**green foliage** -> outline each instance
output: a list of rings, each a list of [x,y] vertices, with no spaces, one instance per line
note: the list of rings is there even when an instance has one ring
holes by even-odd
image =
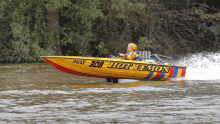
[[[218,21],[220,21],[220,12],[212,14],[208,14],[203,11],[200,11],[202,14],[200,14],[200,18],[205,19],[214,19]],[[197,11],[198,14],[200,12],[198,11]]]
[[[169,7],[171,3],[172,2],[165,1],[164,6],[166,7],[164,8],[169,8]]]
[[[60,10],[64,7],[68,7],[71,3],[72,4],[70,0],[50,0],[50,3],[46,3],[45,6],[47,10]]]
[[[61,42],[63,50],[62,51],[64,55],[79,55],[86,56],[90,53],[95,53],[96,49],[99,53],[98,56],[105,56],[112,51],[117,53],[117,49],[123,48],[123,45],[128,42],[132,42],[137,43],[137,39],[140,37],[138,44],[138,49],[141,50],[153,49],[153,47],[157,46],[157,51],[166,51],[170,50],[172,52],[185,51],[190,52],[190,46],[194,50],[206,48],[205,45],[209,44],[219,49],[219,46],[217,34],[219,34],[219,22],[220,18],[219,7],[218,9],[205,6],[210,4],[215,6],[219,6],[211,3],[215,0],[201,1],[199,2],[195,0],[186,4],[187,6],[192,5],[192,8],[188,7],[184,12],[177,9],[175,11],[175,6],[179,6],[180,2],[176,1],[160,3],[153,0],[144,1],[118,0],[50,0],[50,2],[47,0],[0,0],[0,62],[27,62],[42,61],[38,56],[45,55],[54,55],[55,51],[51,49],[56,44]],[[53,31],[49,30],[48,18],[47,11],[54,11],[59,13],[59,27]],[[98,46],[90,46],[88,41],[101,41]],[[166,7],[170,6],[173,10],[171,11]],[[151,39],[155,42],[151,43],[149,39]],[[109,49],[115,46],[118,48]],[[199,46],[195,46],[195,44],[199,44]]]
[[[0,61],[20,62],[28,62],[39,61],[41,55],[54,55],[55,52],[50,47],[56,42],[60,40],[53,39],[54,34],[62,35],[62,39],[60,41],[64,44],[70,43],[74,50],[69,50],[66,54],[74,55],[73,51],[77,51],[81,55],[86,55],[87,53],[86,47],[83,47],[87,44],[83,44],[85,39],[88,40],[94,39],[94,34],[92,28],[94,24],[94,20],[98,17],[103,17],[101,10],[96,8],[102,3],[98,1],[84,0],[78,0],[75,4],[70,0],[50,0],[50,3],[47,3],[47,0],[1,0],[0,5],[1,6],[0,11],[0,31],[1,31],[0,36],[1,42]],[[59,31],[50,32],[50,35],[48,35],[47,28],[47,10],[55,10],[60,12],[61,27],[60,27]],[[1,25],[3,23],[5,25]]]
[[[94,20],[98,17],[103,18],[103,15],[101,9],[97,9],[98,6],[100,6],[101,2],[97,1],[85,0],[79,0],[74,4],[68,4],[67,8],[64,9],[66,10],[61,10],[61,13],[60,18],[62,18],[66,20],[61,20],[62,22],[60,30],[61,35],[65,36],[61,39],[61,40],[63,44],[72,43],[73,43],[77,46],[75,48],[79,53],[81,55],[86,55],[86,47],[85,45],[87,45],[82,42],[84,40],[90,40],[94,39],[94,35],[93,30],[92,28],[95,23]],[[85,46],[85,47],[81,47],[84,46]]]
[[[114,10],[119,11],[123,14],[127,11],[135,11],[139,13],[141,13],[143,9],[144,9],[146,5],[142,3],[135,2],[135,3],[130,2],[127,0],[112,0],[112,9],[116,9]]]
[[[95,47],[98,51],[100,56],[106,56],[108,53],[108,49],[106,49],[107,44],[106,46],[103,40],[102,42],[99,43],[99,45]]]
[[[8,60],[12,62],[15,61],[28,62],[39,61],[39,57],[40,55],[44,55],[53,54],[53,50],[52,52],[48,47],[45,43],[47,42],[46,35],[46,22],[47,16],[45,15],[46,9],[44,6],[43,0],[39,2],[40,1],[26,0],[16,0],[10,1],[6,0],[2,0],[1,3],[1,11],[3,15],[3,16],[0,20],[4,22],[5,24],[2,28],[2,33],[0,33],[0,38],[5,45],[6,42],[10,44],[12,46],[4,45],[5,50],[7,47],[12,52],[10,52],[7,57],[6,54],[2,53],[1,52],[0,56],[4,57],[4,61],[8,61]],[[9,33],[10,35],[11,36],[5,38]],[[41,46],[40,45],[40,44],[45,44]]]
[[[140,39],[138,41],[138,49],[136,50],[141,51],[145,51],[153,46],[150,45],[151,41],[147,40],[147,38],[145,37],[140,37]]]
[[[88,54],[87,53],[87,49],[80,49],[79,52],[80,55],[83,56],[87,56]]]

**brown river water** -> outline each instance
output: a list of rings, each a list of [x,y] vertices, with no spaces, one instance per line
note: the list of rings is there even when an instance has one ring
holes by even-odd
[[[202,70],[195,72],[196,67],[189,68],[188,73],[185,78],[179,80],[163,81],[151,81],[123,80],[119,80],[120,84],[107,83],[105,79],[102,79],[72,75],[60,71],[46,63],[42,63],[38,64],[0,64],[0,124],[46,123],[50,124],[95,123],[131,123],[129,124],[138,123],[168,123],[166,124],[175,123],[177,124],[182,123],[220,123],[220,78],[213,80],[208,74],[204,74],[205,66]],[[208,68],[210,72],[220,67],[215,65],[214,68]]]

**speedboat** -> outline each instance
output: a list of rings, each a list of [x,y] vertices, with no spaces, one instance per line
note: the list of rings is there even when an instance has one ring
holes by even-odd
[[[56,68],[64,72],[76,75],[83,76],[101,78],[106,78],[107,82],[109,82],[113,81],[113,83],[118,83],[118,79],[124,78],[125,79],[142,79],[151,81],[154,80],[166,80],[170,78],[175,78],[184,77],[186,72],[186,67],[181,66],[179,65],[169,64],[165,62],[164,62],[162,58],[165,58],[172,59],[169,57],[157,54],[153,54],[152,55],[150,51],[138,51],[140,60],[139,61],[129,60],[122,59],[121,57],[117,57],[113,56],[112,58],[88,57],[78,56],[41,56],[43,59]],[[119,55],[123,56],[123,53]]]

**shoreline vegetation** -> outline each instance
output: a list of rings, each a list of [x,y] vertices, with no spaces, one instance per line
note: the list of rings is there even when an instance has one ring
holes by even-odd
[[[150,51],[155,54],[170,55],[174,56],[179,55],[186,55],[189,53],[216,52],[220,50],[220,8],[216,0],[11,0],[1,0],[0,5],[0,63],[40,63],[45,62],[39,57],[48,55],[79,56],[108,57],[110,55],[117,55],[117,53],[126,52],[127,45],[130,43],[136,43],[138,46],[138,51]]]

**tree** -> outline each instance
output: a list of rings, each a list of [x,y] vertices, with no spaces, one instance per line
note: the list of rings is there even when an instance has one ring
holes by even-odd
[[[53,0],[47,0],[47,17],[48,15],[47,24],[47,30],[48,36],[50,40],[51,41],[48,41],[52,43],[52,47],[51,47],[54,52],[55,50],[55,55],[62,55],[61,46],[60,38],[59,33],[59,27],[60,29],[59,20],[59,13],[57,9],[61,6],[59,6],[61,1]],[[59,4],[58,6],[56,5]]]
[[[98,7],[101,5],[101,1],[97,0],[77,0],[69,2],[68,6],[60,10],[61,26],[61,30],[60,32],[62,36],[61,40],[63,44],[67,44],[72,46],[70,51],[77,51],[78,55],[86,55],[87,51],[88,42],[92,40],[95,40],[95,36],[93,27],[95,23],[94,19],[98,18],[102,18],[103,17],[102,10]]]
[[[76,1],[68,0],[12,0],[14,1],[6,0],[2,0],[0,3],[1,6],[0,11],[1,9],[0,16],[1,14],[0,22],[5,24],[1,26],[1,30],[0,36],[1,42],[0,61],[9,61],[26,62],[39,61],[41,55],[62,55],[61,47],[62,43],[64,46],[68,43],[77,51],[79,55],[81,55],[86,52],[89,40],[94,39],[93,27],[95,18],[103,16],[101,10],[96,7],[101,3],[97,1],[85,0],[80,0]]]
[[[44,15],[46,9],[44,6],[43,0],[39,3],[38,0],[1,0],[0,4],[1,6],[1,14],[3,14],[3,16],[0,20],[4,23],[4,25],[1,30],[2,30],[0,36],[1,40],[3,43],[3,49],[0,54],[1,58],[4,58],[0,61],[10,61],[25,62],[38,61],[40,55],[52,54],[52,51],[44,46],[39,46],[47,42],[46,35],[46,18],[45,13]]]

